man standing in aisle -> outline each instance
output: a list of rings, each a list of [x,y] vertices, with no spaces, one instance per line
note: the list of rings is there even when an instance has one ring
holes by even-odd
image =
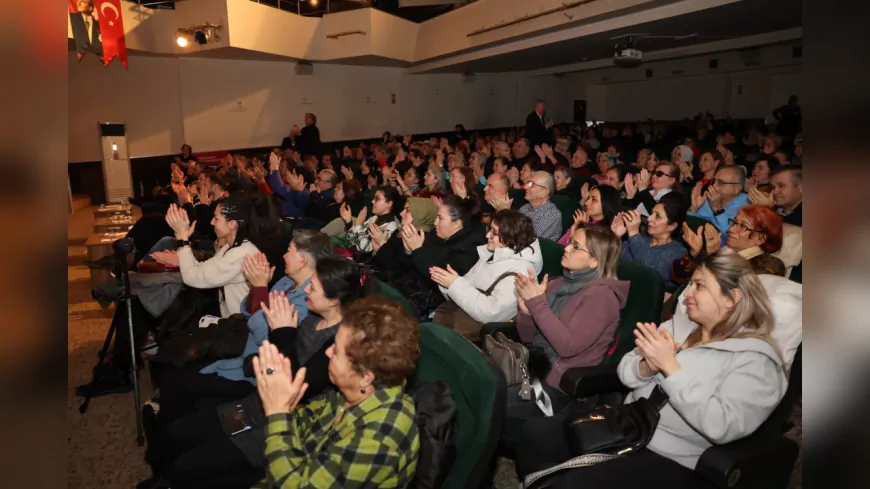
[[[545,102],[540,100],[536,104],[534,111],[527,116],[525,131],[525,138],[529,140],[531,147],[543,145],[545,143],[550,144],[550,129],[553,125],[552,121],[547,121],[544,119],[545,115]]]

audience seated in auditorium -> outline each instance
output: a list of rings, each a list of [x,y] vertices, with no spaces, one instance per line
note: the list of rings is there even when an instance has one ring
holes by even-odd
[[[276,269],[268,263],[264,254],[247,255],[243,262],[243,271],[252,289],[242,304],[242,313],[247,317],[248,335],[242,356],[219,360],[197,371],[188,369],[179,374],[164,377],[160,387],[159,406],[162,420],[173,420],[195,411],[194,405],[201,398],[230,400],[243,397],[253,391],[254,378],[250,374],[245,375],[243,368],[244,359],[255,353],[269,333],[265,312],[260,306],[269,302],[269,291],[268,286]],[[308,316],[307,294],[308,286],[315,272],[318,261],[332,255],[332,243],[327,235],[311,230],[296,230],[284,258],[286,274],[271,289],[272,294],[283,292],[288,302],[294,306],[301,322]]]
[[[751,264],[732,250],[722,250],[707,257],[694,273],[685,297],[689,316],[680,316],[658,327],[651,323],[639,324],[636,333],[636,349],[623,357],[618,370],[621,381],[632,390],[625,402],[648,396],[657,384],[669,395],[654,436],[647,447],[614,463],[608,462],[592,467],[582,475],[591,484],[605,483],[616,486],[692,487],[693,469],[703,451],[714,444],[723,444],[749,435],[758,428],[778,404],[785,392],[787,382],[779,346],[774,343],[770,335],[773,325],[770,301]],[[657,466],[657,470],[639,472],[633,469],[637,464]],[[697,389],[702,385],[717,385],[717,389]]]
[[[730,226],[726,235],[725,246],[735,251],[748,260],[757,274],[785,275],[785,266],[780,259],[772,255],[781,249],[783,242],[783,233],[782,218],[769,208],[759,205],[749,205],[741,208],[733,219],[729,219]],[[722,239],[717,229],[711,223],[706,223],[694,231],[686,224],[683,225],[683,239],[688,248],[688,253],[672,264],[671,277],[674,282],[680,284],[685,282],[704,259],[721,248]]]
[[[262,471],[269,463],[262,450],[263,443],[270,435],[267,426],[271,408],[276,406],[255,393],[241,399],[199,411],[175,420],[167,420],[159,410],[154,432],[149,435],[148,460],[156,476],[147,483],[162,483],[176,487],[199,487],[240,478],[250,484],[262,477]],[[300,320],[300,314],[288,300],[284,292],[271,291],[263,309],[270,331],[268,340],[260,346],[260,353],[266,347],[281,355],[292,372],[304,371],[306,389],[295,402],[306,402],[337,386],[342,393],[344,385],[334,385],[333,347],[347,310],[354,301],[376,290],[376,284],[351,261],[340,257],[330,256],[317,262],[316,270],[305,290],[308,314]],[[253,361],[253,370],[244,374],[255,377],[258,391],[262,393],[263,370]],[[241,417],[253,428],[232,436],[233,420]],[[356,392],[360,393],[361,385],[356,385]],[[146,485],[142,487],[166,487]]]
[[[550,197],[555,194],[555,187],[553,175],[542,171],[537,171],[530,175],[528,181],[524,181],[526,190],[525,197],[528,203],[518,210],[531,219],[538,237],[556,240],[560,237],[562,217],[557,207],[550,201]]]
[[[669,194],[677,185],[680,171],[674,163],[666,161],[660,161],[653,172],[642,170],[635,176],[627,176],[624,181],[626,196],[624,204],[626,209],[635,209],[645,217],[649,216],[657,202],[665,195]]]
[[[404,391],[405,378],[414,371],[420,352],[418,323],[395,303],[366,301],[351,305],[333,344],[328,351],[330,379],[337,390],[301,406],[299,402],[306,389],[308,371],[295,369],[272,345],[264,345],[254,365],[266,417],[265,455],[268,463],[263,486],[298,487],[305,485],[339,486],[404,487],[413,479],[420,449],[420,436],[414,419],[416,410],[414,402]]]
[[[798,166],[785,165],[778,168],[771,176],[772,191],[767,193],[760,190],[749,188],[749,199],[752,204],[758,204],[773,208],[782,216],[783,222],[797,226],[802,226],[802,168]]]
[[[352,217],[350,206],[343,205],[340,212],[345,225],[346,232],[337,242],[340,246],[349,250],[355,250],[359,252],[372,252],[372,247],[369,229],[370,225],[375,225],[389,236],[398,229],[400,224],[399,214],[404,207],[404,197],[392,186],[382,186],[375,193],[372,202],[372,216],[366,219],[368,211],[364,208],[356,218]]]
[[[531,220],[526,216],[514,210],[502,210],[493,215],[487,233],[487,244],[477,247],[478,261],[466,274],[460,275],[449,264],[446,268],[434,267],[430,268],[430,275],[448,301],[440,305],[435,312],[434,321],[451,328],[470,340],[477,341],[484,323],[509,321],[517,315],[517,301],[514,283],[516,275],[531,269],[536,275],[541,272],[543,261],[540,247]]]
[[[576,230],[581,226],[587,224],[599,224],[606,227],[611,225],[614,219],[622,212],[622,208],[618,191],[612,187],[605,185],[601,185],[586,191],[586,198],[581,200],[582,208],[576,211],[573,217],[573,223],[570,229],[563,235],[559,238],[558,243],[566,246]]]
[[[748,203],[748,197],[743,191],[746,178],[744,170],[736,166],[727,166],[721,168],[716,172],[714,182],[706,191],[702,191],[704,185],[699,181],[692,190],[689,215],[699,217],[711,222],[719,232],[726,233],[729,226],[729,221],[735,217],[739,209]]]
[[[620,319],[620,310],[624,307],[629,291],[629,282],[618,280],[616,274],[620,252],[620,242],[609,228],[597,225],[590,225],[577,229],[565,249],[561,264],[564,268],[563,277],[554,277],[551,282],[546,275],[540,284],[533,269],[516,277],[516,286],[519,314],[516,325],[522,343],[531,344],[530,355],[538,357],[549,369],[541,386],[550,398],[554,414],[560,412],[568,405],[569,397],[558,388],[563,373],[569,368],[596,365],[601,361],[612,342]],[[515,440],[527,419],[544,416],[535,402],[521,399],[518,394],[521,386],[508,387],[506,422],[503,439],[509,447]]]
[[[622,248],[622,258],[640,263],[655,270],[662,276],[666,289],[671,290],[677,287],[671,280],[671,264],[686,254],[686,247],[676,237],[681,230],[686,217],[687,205],[682,195],[674,193],[663,196],[653,208],[647,222],[645,237],[640,231],[642,217],[638,211],[630,210],[619,214],[613,221],[611,228],[618,237],[627,236]]]
[[[619,257],[656,269],[669,292],[687,281],[692,324],[679,324],[660,334],[650,325],[639,325],[637,357],[645,357],[644,376],[659,375],[663,338],[684,336],[675,358],[709,357],[707,343],[725,344],[726,355],[743,355],[760,367],[754,380],[780,381],[769,373],[776,363],[758,346],[764,310],[751,278],[737,278],[738,270],[783,275],[785,258],[799,271],[801,235],[783,229],[782,221],[801,224],[802,174],[799,167],[778,165],[791,157],[792,147],[769,128],[714,120],[709,114],[679,123],[549,125],[540,113],[534,117],[545,125],[540,135],[528,129],[426,136],[384,134],[383,140],[314,151],[304,148],[302,133],[316,131],[311,114],[304,130],[294,129],[283,154],[232,154],[213,169],[190,163],[172,166],[164,196],[177,202],[167,222],[189,234],[192,221],[203,244],[212,232],[221,257],[255,245],[248,258],[240,258],[221,296],[221,316],[235,311],[247,315],[249,333],[243,357],[225,359],[163,379],[155,428],[149,428],[149,457],[156,474],[144,487],[190,487],[210,483],[251,485],[268,473],[295,486],[298,478],[323,477],[324,481],[360,479],[359,484],[403,486],[413,475],[413,449],[397,452],[389,439],[360,438],[343,413],[336,438],[322,439],[315,432],[291,437],[285,430],[306,417],[317,427],[331,423],[336,409],[376,390],[360,407],[379,399],[413,418],[413,407],[402,394],[403,373],[384,384],[382,360],[360,346],[389,323],[391,329],[406,319],[380,306],[366,305],[371,322],[342,321],[341,308],[373,287],[373,280],[359,280],[361,266],[402,293],[419,312],[475,341],[484,323],[502,323],[517,316],[516,331],[545,369],[535,373],[558,413],[569,401],[557,387],[562,373],[571,366],[597,365],[611,346],[630,285],[615,278]],[[297,230],[284,258],[285,276],[266,294],[275,266],[253,238],[246,243],[224,232],[245,220],[228,216],[224,205],[239,194],[228,182],[245,188],[244,196],[259,188],[287,217],[284,228]],[[640,456],[663,466],[661,478],[679,482],[702,449],[719,436],[672,414],[685,408],[687,387],[679,384],[658,428],[671,435],[679,455],[665,443],[620,460],[630,468]],[[508,419],[503,439],[515,442],[526,419],[543,415],[534,402],[521,400],[513,386],[508,394]],[[565,277],[536,278],[543,267],[540,238],[560,239]],[[360,444],[400,465],[356,476],[372,468],[346,461],[342,454]],[[175,240],[169,236],[153,248],[157,260],[171,265],[187,259],[183,272],[206,265],[171,252]],[[696,376],[728,383],[738,372],[704,366]],[[228,437],[226,421],[248,415],[253,429]],[[329,235],[347,258],[328,257],[330,244],[309,225]],[[266,349],[255,372],[244,358],[262,345]],[[774,388],[750,417],[754,423],[777,395]],[[577,209],[572,227],[565,234],[561,208]],[[596,466],[592,481],[612,473],[610,462]],[[416,433],[404,430],[396,443],[416,443]],[[293,450],[316,440],[321,447],[302,455]],[[752,431],[745,425],[722,436],[731,439]],[[320,268],[331,265],[335,272],[332,282]],[[747,350],[731,349],[734,344],[751,344]],[[687,207],[695,217],[684,223]],[[706,281],[728,290],[711,290]],[[255,375],[261,395],[253,393]]]
[[[766,193],[770,193],[772,189],[771,177],[778,167],[785,164],[773,156],[767,155],[761,155],[756,160],[752,168],[751,176],[746,180],[747,192],[753,188]]]
[[[439,204],[433,231],[426,233],[413,224],[404,224],[400,230],[403,247],[403,253],[396,258],[393,268],[381,271],[380,278],[390,283],[404,294],[418,308],[421,315],[427,314],[441,303],[444,299],[437,286],[430,278],[430,268],[437,267],[445,269],[449,266],[460,275],[466,274],[478,260],[477,247],[485,242],[485,230],[481,223],[474,220],[473,214],[475,203],[467,199],[461,199],[454,195],[449,195]]]
[[[369,231],[372,243],[373,255],[371,263],[376,270],[391,270],[398,269],[397,257],[404,253],[404,245],[401,231],[388,235],[377,226],[371,225]],[[401,226],[411,225],[415,228],[426,233],[432,230],[438,213],[438,206],[431,198],[410,197],[406,199],[405,206],[400,214]]]
[[[606,175],[609,170],[616,165],[616,156],[606,152],[599,152],[596,159],[598,171],[592,175],[592,176],[598,184],[606,184]]]
[[[621,164],[613,167],[608,170],[606,175],[605,184],[610,186],[619,191],[621,198],[626,198],[625,185],[626,178],[634,175],[634,174],[628,165]]]

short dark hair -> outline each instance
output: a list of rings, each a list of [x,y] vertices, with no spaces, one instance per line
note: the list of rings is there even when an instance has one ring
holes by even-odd
[[[667,220],[668,225],[676,222],[677,226],[672,234],[681,233],[681,228],[682,224],[686,219],[688,209],[688,205],[686,197],[680,193],[676,192],[670,192],[660,198],[658,204],[662,204]]]
[[[771,178],[776,175],[782,173],[786,172],[790,172],[792,177],[793,183],[796,186],[802,184],[802,169],[800,166],[788,164],[777,167],[774,171],[772,168]]]
[[[625,178],[631,171],[629,166],[625,164],[617,164],[606,171],[611,171],[616,170],[618,175],[618,179],[620,182],[624,182]]]
[[[771,177],[777,169],[781,166],[780,160],[771,154],[760,154],[757,158],[753,165],[754,169],[754,165],[761,161],[765,161],[767,163],[770,170]]]
[[[531,160],[531,159],[524,162],[523,162],[522,166],[528,166],[531,172],[537,172],[542,170],[541,164],[536,160]]]
[[[721,152],[717,150],[710,150],[708,151],[703,152],[705,153],[709,153],[714,161],[717,161],[716,167],[717,169],[723,165],[724,165],[725,159]]]
[[[532,220],[526,215],[514,210],[509,209],[496,212],[493,216],[491,223],[499,225],[499,239],[506,247],[517,253],[532,245],[537,239]]]
[[[415,370],[420,354],[419,323],[399,304],[384,297],[377,296],[361,301],[357,301],[350,305],[343,314],[342,325],[352,331],[351,339],[347,346],[346,352],[354,371],[361,375],[369,370],[374,376],[374,385],[380,387],[391,387],[401,385]]]
[[[324,233],[316,230],[298,229],[293,232],[292,243],[295,244],[297,252],[304,253],[308,256],[312,266],[316,266],[319,261],[329,256],[333,256],[333,244],[331,238]]]

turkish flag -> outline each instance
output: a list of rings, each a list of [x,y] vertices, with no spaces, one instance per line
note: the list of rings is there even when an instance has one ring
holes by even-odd
[[[116,55],[127,69],[128,67],[125,34],[121,12],[122,12],[121,0],[96,0],[95,5],[99,21],[103,53],[102,61],[106,67]]]

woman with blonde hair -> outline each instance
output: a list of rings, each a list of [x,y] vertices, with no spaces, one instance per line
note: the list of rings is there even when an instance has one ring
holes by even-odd
[[[548,275],[538,284],[535,272],[530,268],[527,275],[519,274],[515,281],[518,304],[517,332],[523,343],[532,344],[536,364],[549,363],[549,371],[541,386],[550,399],[553,412],[557,414],[569,405],[570,397],[558,388],[563,374],[570,368],[598,365],[612,343],[620,318],[620,312],[627,300],[630,282],[617,279],[617,271],[621,250],[621,242],[608,227],[594,224],[578,227],[568,240],[562,260],[563,276],[550,281]],[[519,398],[519,385],[508,389],[506,423],[502,440],[510,449],[528,420],[544,416],[534,401]]]
[[[785,394],[787,383],[783,359],[770,334],[774,324],[769,297],[749,262],[731,249],[722,249],[706,258],[695,271],[685,297],[687,313],[677,315],[657,328],[653,323],[638,323],[635,333],[637,347],[622,358],[617,370],[621,382],[633,391],[626,397],[626,403],[650,397],[658,386],[668,397],[660,413],[660,419],[650,442],[646,447],[606,462],[561,473],[549,480],[552,488],[577,487],[579,480],[590,487],[667,487],[677,489],[704,486],[694,469],[702,453],[711,446],[728,443],[750,435],[768,418]],[[566,449],[551,445],[541,447],[538,457],[546,461],[565,457]],[[534,449],[534,439],[520,439]],[[548,431],[538,429],[537,437]]]

